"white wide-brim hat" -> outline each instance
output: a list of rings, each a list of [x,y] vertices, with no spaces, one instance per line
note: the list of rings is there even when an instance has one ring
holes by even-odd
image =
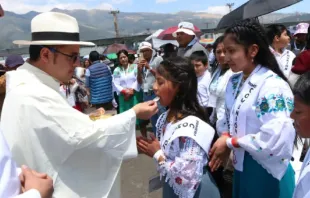
[[[13,41],[14,44],[21,45],[77,45],[90,46],[94,46],[95,44],[91,42],[80,41],[79,27],[76,19],[66,14],[54,12],[47,12],[40,14],[33,18],[31,22],[31,27],[32,39],[31,41],[23,40],[17,40]]]

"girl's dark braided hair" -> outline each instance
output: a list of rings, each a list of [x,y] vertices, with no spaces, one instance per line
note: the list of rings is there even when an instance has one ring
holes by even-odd
[[[264,29],[256,20],[252,19],[248,19],[240,22],[227,29],[225,32],[225,36],[232,36],[236,43],[244,46],[247,53],[249,47],[254,44],[258,45],[259,49],[257,54],[254,59],[255,64],[259,64],[263,66],[268,68],[278,75],[284,80],[287,81],[287,79],[281,70],[274,56],[271,52],[269,48],[269,44],[266,33]]]
[[[157,72],[166,79],[172,82],[174,86],[178,85],[179,89],[177,93],[170,106],[170,109],[176,114],[175,117],[179,119],[181,119],[190,115],[196,116],[205,121],[209,122],[206,110],[201,107],[198,101],[197,94],[197,79],[195,71],[189,60],[181,57],[171,57],[173,58],[168,58],[162,62],[158,68],[157,67]],[[181,114],[183,116],[180,118],[178,117],[178,114]]]

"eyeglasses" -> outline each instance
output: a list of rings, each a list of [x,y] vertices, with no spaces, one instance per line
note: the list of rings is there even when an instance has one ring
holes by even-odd
[[[45,46],[41,46],[43,49],[43,47],[48,48],[51,52],[56,53],[58,53],[65,56],[70,58],[70,60],[74,63],[78,63],[76,62],[80,63],[80,54],[74,54],[72,55],[66,54],[54,48],[49,47]]]

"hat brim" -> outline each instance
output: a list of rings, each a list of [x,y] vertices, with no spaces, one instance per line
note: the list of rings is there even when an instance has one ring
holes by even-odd
[[[174,36],[172,37],[177,37],[177,33],[182,32],[184,33],[192,36],[196,35],[194,31],[193,31],[189,29],[181,28],[177,30],[172,34]]]
[[[12,43],[19,45],[73,45],[90,46],[95,46],[95,44],[91,42],[77,41],[63,41],[59,40],[45,41],[32,41],[20,40],[16,40]]]
[[[154,50],[152,48],[147,46],[142,46],[144,47],[139,48],[140,51],[144,49]]]

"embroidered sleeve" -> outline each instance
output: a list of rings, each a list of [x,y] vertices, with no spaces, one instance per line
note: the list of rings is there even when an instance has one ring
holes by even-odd
[[[216,129],[219,136],[221,136],[222,133],[229,132],[228,122],[229,120],[229,114],[226,113],[227,109],[226,111],[226,107],[222,115],[220,116],[222,117],[218,117],[219,119],[218,121],[217,119],[216,125]]]
[[[272,82],[278,86],[274,87],[267,86],[261,90],[256,105],[255,113],[261,126],[259,131],[255,134],[249,134],[238,139],[238,144],[253,156],[252,157],[256,160],[269,172],[277,167],[276,174],[274,170],[273,176],[280,180],[286,172],[287,166],[290,162],[294,146],[295,132],[292,119],[290,118],[290,114],[293,109],[293,95],[287,84],[282,83]]]
[[[167,159],[163,164],[159,165],[158,169],[161,175],[162,176],[166,176],[166,182],[169,182],[169,184],[174,190],[175,194],[182,198],[190,198],[194,197],[196,191],[201,181],[203,173],[203,168],[207,161],[207,156],[203,149],[193,140],[190,138],[182,137],[174,141],[172,144],[179,143],[180,151],[177,155],[174,160]]]
[[[113,85],[114,90],[118,93],[116,94],[120,94],[120,92],[124,89],[121,85],[121,73],[119,67],[115,69],[113,73],[113,81],[114,87]]]

